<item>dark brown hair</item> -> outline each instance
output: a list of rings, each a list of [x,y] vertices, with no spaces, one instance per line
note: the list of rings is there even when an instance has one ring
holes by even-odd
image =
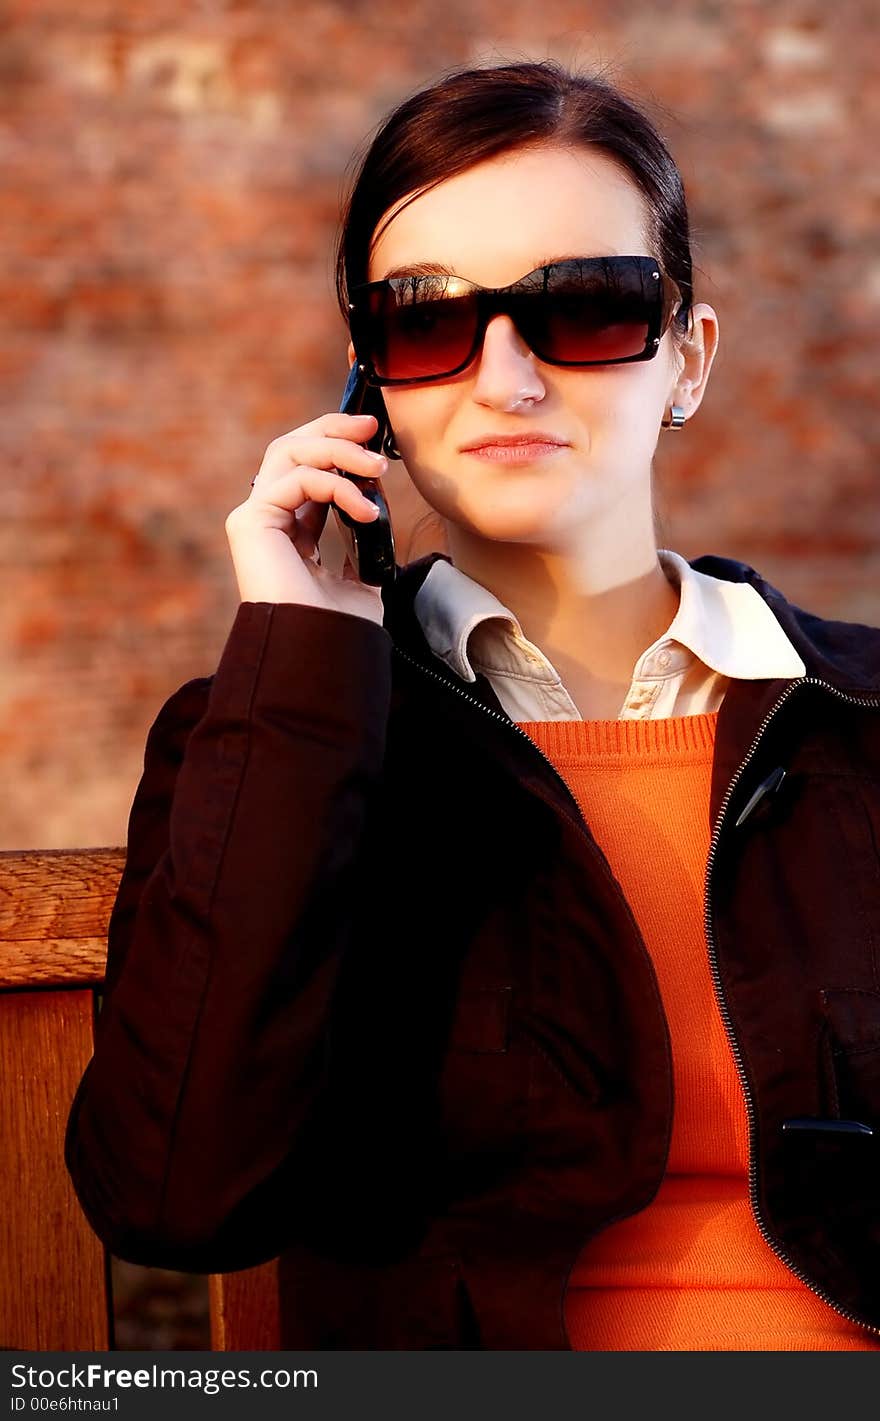
[[[369,253],[379,236],[378,225],[384,214],[404,197],[413,200],[421,192],[489,158],[529,144],[549,143],[594,147],[621,164],[641,191],[647,212],[647,238],[654,254],[682,291],[683,303],[672,327],[675,334],[685,331],[693,298],[689,224],[683,185],[677,166],[653,123],[634,102],[599,77],[572,71],[550,59],[453,70],[401,102],[381,123],[358,167],[344,208],[335,259],[337,300],[347,322],[348,290],[368,279]]]

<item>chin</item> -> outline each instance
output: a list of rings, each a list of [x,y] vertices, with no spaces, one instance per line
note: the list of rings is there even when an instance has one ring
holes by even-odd
[[[467,518],[451,517],[450,521],[456,524],[471,536],[489,541],[544,546],[559,546],[561,535],[549,526],[546,517],[541,514],[526,515],[522,513],[510,513],[506,515],[496,511],[492,516]]]
[[[473,527],[474,531],[499,540],[547,544],[559,548],[570,538],[573,524],[596,516],[603,501],[597,489],[546,482],[540,486],[487,490],[486,497],[473,501],[472,507],[459,510],[459,520]]]

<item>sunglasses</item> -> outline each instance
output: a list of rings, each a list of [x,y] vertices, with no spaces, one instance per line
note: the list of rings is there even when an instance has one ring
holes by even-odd
[[[656,355],[663,334],[684,304],[680,288],[650,256],[605,256],[568,259],[540,267],[508,286],[489,289],[452,274],[438,273],[398,276],[353,287],[349,304],[350,333],[357,360],[369,384],[382,386],[445,379],[462,371],[477,357],[489,319],[497,313],[506,313],[536,358],[554,366],[585,367],[649,360]]]

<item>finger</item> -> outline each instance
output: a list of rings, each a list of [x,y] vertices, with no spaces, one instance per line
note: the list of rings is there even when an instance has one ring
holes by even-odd
[[[340,412],[328,412],[309,422],[283,434],[279,438],[286,438],[319,435],[323,436],[327,435],[352,439],[360,441],[369,437],[378,426],[378,420],[375,415],[364,413],[352,414]],[[362,429],[367,432],[361,434]]]
[[[386,456],[365,449],[359,444],[348,438],[325,437],[309,439],[299,436],[273,440],[267,449],[259,473],[271,469],[274,473],[300,464],[328,470],[337,469],[374,479],[384,476],[389,466]]]
[[[242,507],[267,511],[285,519],[288,533],[295,533],[298,511],[311,500],[326,506],[333,503],[360,520],[369,521],[373,516],[375,505],[360,492],[354,481],[340,473],[306,465],[298,465],[284,473],[263,473],[257,478],[250,497]]]

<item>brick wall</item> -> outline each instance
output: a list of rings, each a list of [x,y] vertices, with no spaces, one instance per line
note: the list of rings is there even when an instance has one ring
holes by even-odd
[[[335,406],[345,373],[346,336],[332,296],[331,246],[347,165],[369,131],[398,99],[451,64],[548,56],[601,67],[653,110],[684,173],[696,238],[697,294],[719,310],[723,338],[705,403],[686,433],[662,438],[657,463],[667,542],[689,556],[711,551],[750,561],[795,600],[820,612],[880,624],[880,519],[876,465],[880,417],[876,392],[880,294],[877,0],[759,4],[749,0],[644,0],[640,3],[470,0],[408,8],[390,0],[179,4],[125,0],[10,0],[0,31],[0,120],[2,457],[0,754],[3,778],[2,848],[122,844],[147,729],[163,700],[183,679],[212,672],[238,603],[223,525],[273,437]],[[398,467],[389,486],[403,554],[414,505]]]

